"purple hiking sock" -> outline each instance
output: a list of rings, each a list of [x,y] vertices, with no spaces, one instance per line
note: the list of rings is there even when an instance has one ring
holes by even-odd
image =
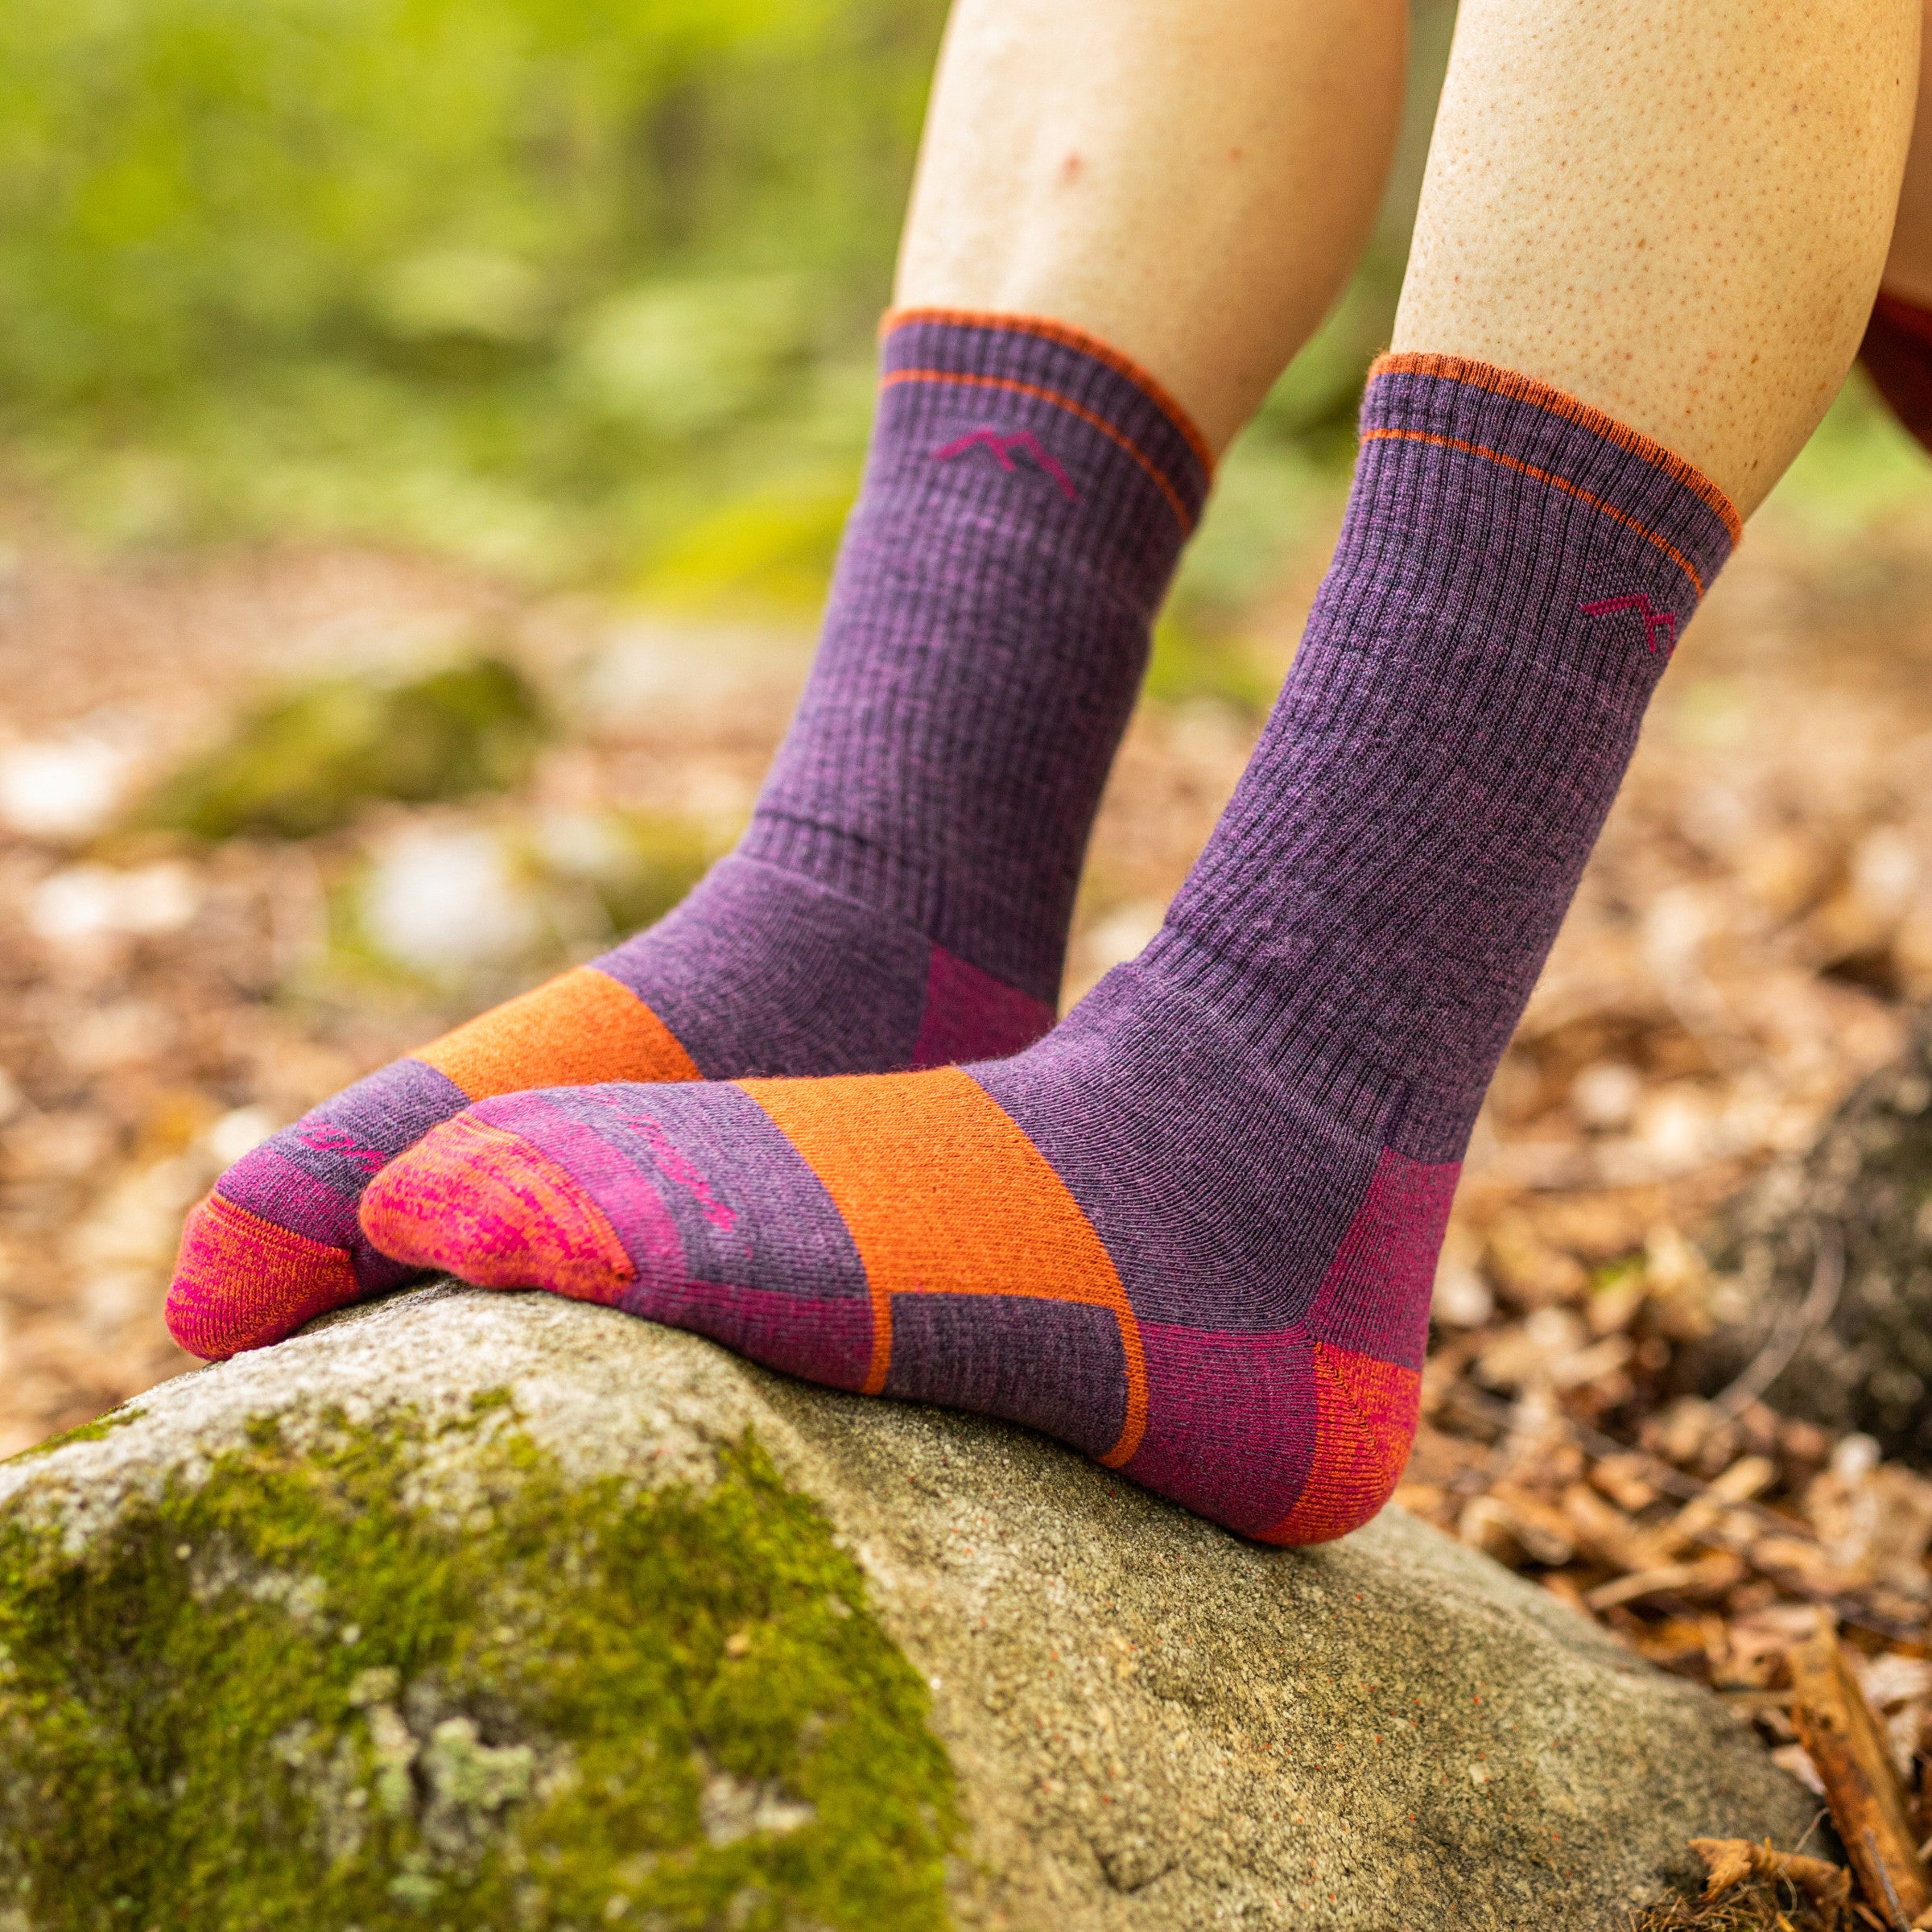
[[[383,1250],[493,1286],[539,1286],[697,1330],[774,1365],[841,1387],[939,1402],[1032,1423],[1235,1530],[1274,1542],[1318,1542],[1347,1532],[1379,1509],[1400,1473],[1414,1430],[1433,1264],[1472,1122],[1619,783],[1674,638],[1732,545],[1736,519],[1719,491],[1678,459],[1558,391],[1484,365],[1406,356],[1379,365],[1364,401],[1362,455],[1340,544],[1291,675],[1248,773],[1158,937],[1040,1042],[1008,1060],[921,1073],[663,1088],[612,1085],[492,1099],[436,1131],[369,1190],[363,1224]]]
[[[1282,1543],[1339,1536],[1379,1509],[1402,1470],[1414,1430],[1434,1263],[1471,1125],[1612,801],[1676,636],[1733,543],[1736,518],[1720,492],[1680,460],[1559,391],[1479,363],[1405,356],[1378,365],[1364,404],[1362,454],[1338,553],[1278,707],[1234,799],[1156,939],[1036,1046],[999,1063],[880,1076],[649,1088],[618,1084],[491,1099],[433,1133],[365,1197],[364,1227],[384,1251],[492,1286],[541,1286],[699,1331],[769,1364],[840,1387],[937,1402],[1029,1422],[1241,1533]]]
[[[1017,1051],[1051,1025],[1075,890],[1100,791],[1139,687],[1153,619],[1208,485],[1210,453],[1176,404],[1117,353],[1059,324],[1020,318],[914,311],[888,320],[878,415],[861,497],[848,526],[815,668],[744,840],[659,926],[349,1088],[230,1168],[189,1221],[168,1304],[170,1329],[185,1348],[214,1358],[277,1340],[318,1312],[407,1278],[365,1241],[355,1221],[360,1191],[385,1162],[474,1100],[532,1087],[612,1080],[683,1080],[930,1067]]]

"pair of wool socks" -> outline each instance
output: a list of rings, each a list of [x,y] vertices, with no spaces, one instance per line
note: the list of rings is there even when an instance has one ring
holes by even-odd
[[[1155,940],[1040,1042],[1005,1060],[881,1076],[560,1089],[488,1100],[437,1130],[369,1190],[363,1224],[383,1251],[493,1286],[541,1286],[705,1333],[757,1359],[836,1387],[939,1402],[1029,1422],[1238,1531],[1279,1543],[1323,1541],[1364,1521],[1387,1497],[1412,1439],[1433,1264],[1473,1115],[1570,899],[1677,634],[1736,537],[1735,514],[1715,488],[1669,453],[1556,391],[1480,364],[1399,357],[1379,366],[1366,397],[1360,465],[1340,546],[1290,680],[1235,799]]]
[[[1340,547],[1291,675],[1239,791],[1156,939],[1044,1038],[1006,1058],[884,1074],[559,1087],[484,1100],[436,1127],[368,1187],[360,1218],[376,1250],[491,1286],[545,1288],[705,1333],[756,1359],[839,1388],[938,1402],[1033,1424],[1237,1531],[1278,1543],[1323,1541],[1372,1516],[1397,1480],[1414,1430],[1433,1263],[1473,1115],[1567,905],[1678,634],[1736,537],[1736,516],[1718,489],[1677,457],[1558,390],[1480,363],[1405,356],[1378,365],[1364,405],[1362,454]]]
[[[167,1307],[169,1327],[184,1348],[212,1359],[275,1341],[320,1311],[398,1284],[411,1271],[371,1247],[356,1222],[361,1191],[384,1164],[476,1100],[532,1087],[612,1080],[669,1081],[921,1067],[1013,1052],[1052,1025],[1072,901],[1098,797],[1144,671],[1152,620],[1207,491],[1212,459],[1199,434],[1158,386],[1102,344],[1049,321],[914,311],[888,320],[877,423],[861,498],[849,524],[812,675],[743,840],[669,919],[625,944],[354,1084],[231,1167],[189,1220]]]

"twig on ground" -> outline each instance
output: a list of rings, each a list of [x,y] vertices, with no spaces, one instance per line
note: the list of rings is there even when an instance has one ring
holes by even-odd
[[[1918,1644],[1926,1637],[1925,1621],[1891,1616],[1843,1591],[1818,1587],[1777,1560],[1781,1544],[1815,1543],[1815,1533],[1807,1526],[1752,1499],[1729,1504],[1729,1513],[1750,1517],[1766,1531],[1763,1549],[1749,1543],[1734,1550],[1754,1573],[1775,1583],[1781,1592],[1830,1612],[1839,1624],[1860,1629],[1892,1641]],[[1643,1468],[1645,1480],[1660,1492],[1690,1501],[1711,1498],[1716,1484],[1687,1474],[1662,1459],[1558,1410],[1549,1418],[1554,1426],[1592,1458]],[[1456,1388],[1457,1399],[1486,1421],[1507,1427],[1515,1408],[1464,1382]],[[1631,1558],[1627,1550],[1612,1561],[1619,1568]],[[1572,1523],[1587,1542],[1589,1528]],[[1649,1534],[1632,1524],[1640,1535]]]
[[[1790,1651],[1794,1725],[1823,1784],[1834,1820],[1868,1902],[1892,1932],[1907,1932],[1932,1905],[1932,1878],[1920,1857],[1906,1798],[1884,1732],[1843,1659],[1831,1621],[1822,1615],[1817,1635]]]

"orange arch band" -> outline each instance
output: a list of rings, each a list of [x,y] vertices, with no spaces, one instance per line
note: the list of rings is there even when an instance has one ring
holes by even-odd
[[[541,1086],[587,1085],[608,1081],[692,1081],[703,1077],[690,1055],[647,1005],[617,981],[592,967],[579,967],[498,1005],[418,1051],[411,1057],[445,1075],[472,1100]]]
[[[893,1295],[924,1293],[1018,1295],[1104,1307],[1114,1314],[1122,1344],[1128,1392],[1122,1431],[1101,1463],[1117,1468],[1132,1459],[1146,1430],[1148,1398],[1146,1362],[1137,1321],[1110,1256],[1063,1182],[1012,1119],[963,1071],[946,1067],[888,1078],[844,1076],[808,1081],[756,1080],[741,1082],[815,1171],[843,1217],[865,1267],[873,1306],[873,1351],[865,1392],[882,1392],[890,1363]]]

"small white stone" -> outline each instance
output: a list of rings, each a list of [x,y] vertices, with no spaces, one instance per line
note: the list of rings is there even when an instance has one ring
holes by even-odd
[[[23,836],[78,841],[103,829],[121,802],[130,762],[127,753],[97,739],[83,737],[65,740],[17,744],[0,753],[0,823]]]
[[[1583,1068],[1571,1081],[1569,1096],[1572,1110],[1583,1126],[1612,1132],[1629,1125],[1642,1097],[1643,1081],[1637,1069],[1621,1061],[1597,1061]]]
[[[1858,1431],[1845,1435],[1833,1449],[1829,1465],[1831,1475],[1840,1483],[1854,1486],[1866,1479],[1877,1466],[1882,1454],[1879,1443],[1872,1436]]]
[[[175,861],[165,862],[125,871],[90,863],[66,868],[43,880],[28,898],[26,922],[36,937],[56,945],[83,943],[105,936],[158,935],[180,930],[192,920],[200,906],[200,883],[188,866]]]
[[[1494,1294],[1477,1266],[1477,1245],[1459,1228],[1451,1228],[1439,1256],[1431,1298],[1431,1316],[1447,1326],[1468,1329],[1479,1328],[1488,1322],[1495,1312]]]
[[[501,840],[486,830],[414,828],[397,836],[379,853],[363,887],[361,908],[369,936],[379,948],[401,964],[432,972],[458,972],[513,960],[530,949],[540,935],[540,919],[528,886],[516,877]]]

